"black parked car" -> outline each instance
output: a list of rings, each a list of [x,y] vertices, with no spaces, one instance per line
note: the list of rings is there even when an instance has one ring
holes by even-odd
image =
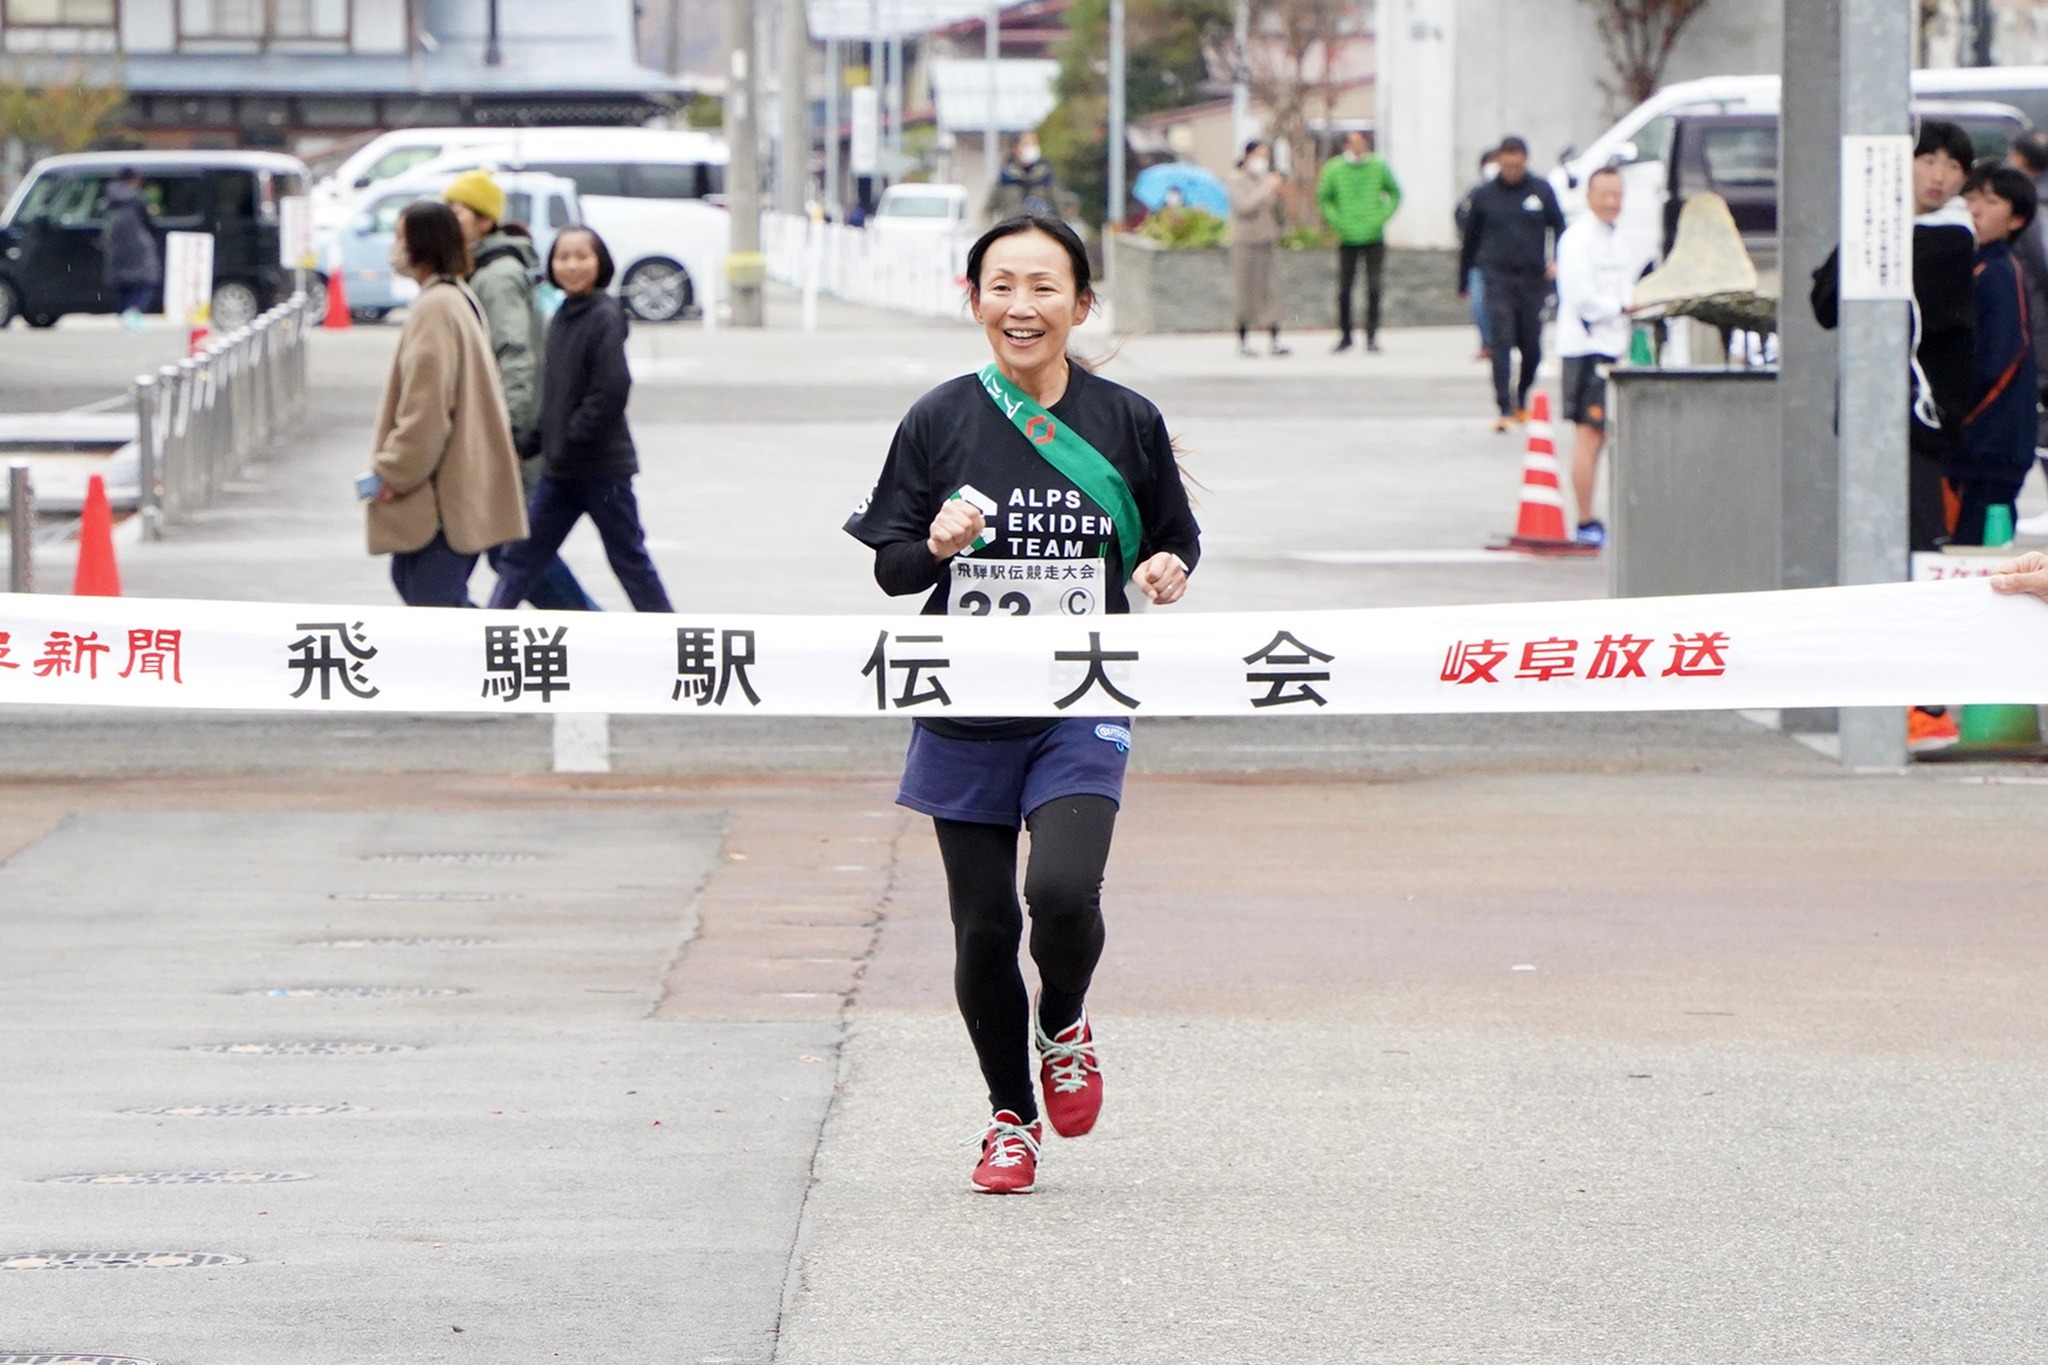
[[[66,155],[38,161],[18,188],[0,225],[0,327],[22,315],[31,326],[46,327],[68,313],[113,313],[116,301],[104,290],[101,233],[108,185],[127,167],[139,172],[158,236],[171,231],[207,232],[215,237],[212,327],[223,332],[242,325],[291,294],[294,274],[280,263],[281,200],[307,194],[309,176],[302,162],[281,154],[233,152],[133,152]]]

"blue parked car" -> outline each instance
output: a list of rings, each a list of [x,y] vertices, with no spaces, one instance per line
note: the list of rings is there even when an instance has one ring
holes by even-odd
[[[414,281],[393,276],[388,259],[400,212],[415,201],[437,197],[453,175],[438,175],[426,178],[404,177],[386,182],[364,195],[331,237],[320,245],[321,261],[332,261],[335,243],[339,244],[350,311],[360,321],[378,320],[409,302],[419,291]],[[525,224],[532,233],[537,254],[545,263],[557,232],[582,221],[575,182],[555,175],[530,172],[505,172],[495,177],[506,193],[506,222]]]

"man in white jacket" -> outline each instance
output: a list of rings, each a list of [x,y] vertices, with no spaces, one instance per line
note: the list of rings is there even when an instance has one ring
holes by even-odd
[[[1627,312],[1634,285],[1652,263],[1652,257],[1631,245],[1616,226],[1623,202],[1623,180],[1612,168],[1595,171],[1587,185],[1588,213],[1566,230],[1557,243],[1557,346],[1563,361],[1562,417],[1577,427],[1571,478],[1578,509],[1577,540],[1588,545],[1605,544],[1606,527],[1592,512],[1599,455],[1605,440],[1607,368],[1628,352],[1631,325]]]

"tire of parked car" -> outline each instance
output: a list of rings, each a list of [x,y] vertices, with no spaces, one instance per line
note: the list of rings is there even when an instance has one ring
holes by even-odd
[[[20,312],[20,298],[17,289],[8,281],[0,279],[0,329],[10,325]]]
[[[245,281],[231,280],[218,282],[212,296],[209,324],[212,332],[217,335],[229,333],[254,321],[260,311],[259,297],[255,288]]]
[[[651,322],[668,322],[682,318],[694,302],[694,286],[687,269],[678,262],[661,258],[653,258],[638,262],[627,271],[620,284],[620,294],[627,311],[636,319]]]
[[[309,315],[316,320],[325,317],[328,301],[328,288],[325,276],[317,272],[309,272],[305,289]]]

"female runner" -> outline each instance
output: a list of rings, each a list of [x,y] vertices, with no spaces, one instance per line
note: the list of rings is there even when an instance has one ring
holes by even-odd
[[[1164,421],[1151,402],[1069,360],[1066,340],[1094,304],[1086,249],[1068,226],[1054,218],[1026,214],[999,223],[975,243],[968,256],[969,300],[990,341],[993,363],[924,395],[901,422],[874,490],[845,528],[875,552],[876,581],[892,596],[927,591],[926,615],[1123,614],[1127,583],[1156,605],[1178,601],[1199,555],[1199,537]],[[1061,1136],[1078,1137],[1094,1127],[1104,1087],[1084,1000],[1105,940],[1100,893],[1124,776],[1131,731],[1121,718],[919,719],[913,732],[898,802],[933,817],[946,875],[956,946],[955,991],[993,1107],[972,1181],[982,1192],[1022,1194],[1033,1187],[1042,1131],[1029,1057],[1035,1039],[1047,1118]],[[1033,836],[1022,896],[1033,922],[1029,946],[1041,987],[1034,1011],[1017,959],[1024,921],[1016,884],[1019,824]]]

